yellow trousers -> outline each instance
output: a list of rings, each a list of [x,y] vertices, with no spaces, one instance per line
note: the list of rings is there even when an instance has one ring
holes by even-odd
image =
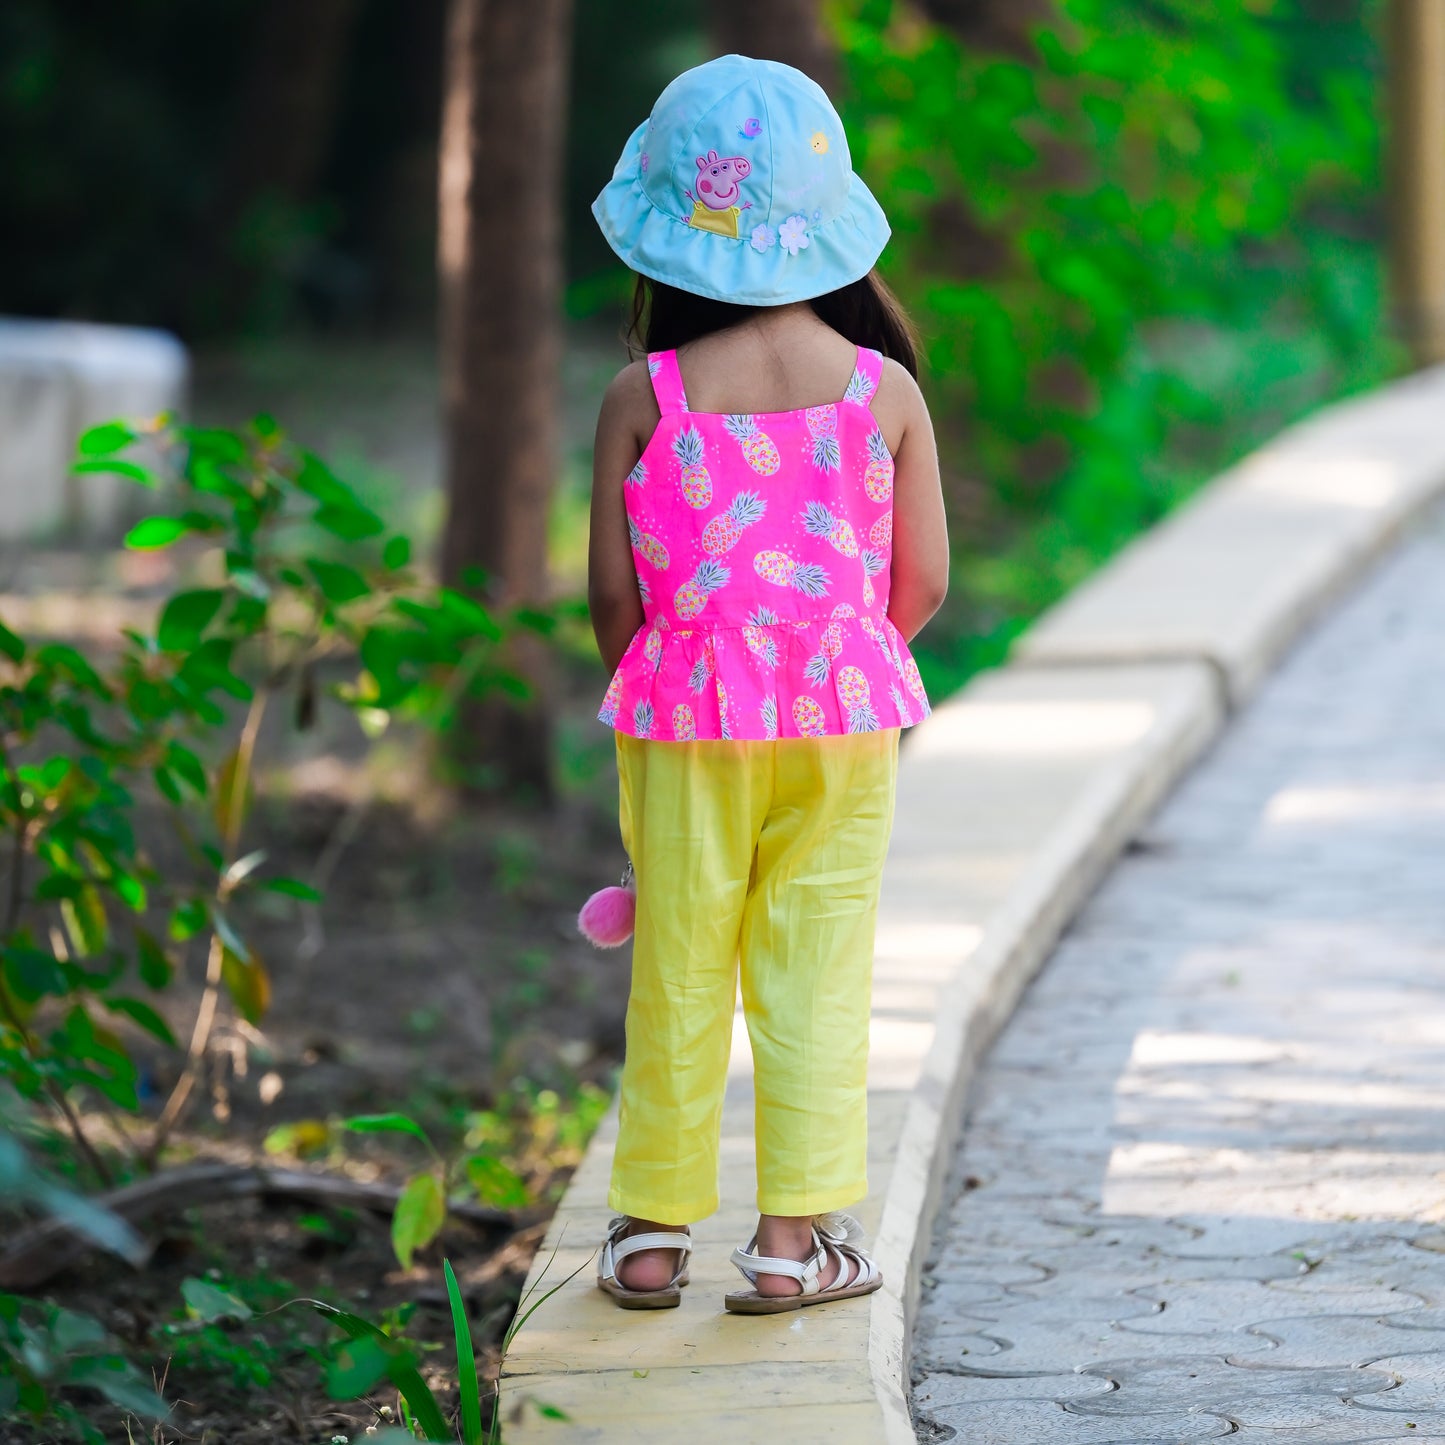
[[[716,1210],[721,1116],[739,975],[754,1063],[758,1210],[773,1215],[808,1215],[843,1207],[866,1196],[866,1078],[874,936],[879,885],[893,817],[899,731],[888,730],[831,737],[754,741],[660,742],[617,734],[622,839],[637,873],[637,909],[617,1143],[608,1198],[613,1211],[675,1225],[697,1221]]]

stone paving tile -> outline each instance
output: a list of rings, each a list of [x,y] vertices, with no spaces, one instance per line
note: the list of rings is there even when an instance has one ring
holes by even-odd
[[[1020,1441],[1040,1445],[1184,1445],[1229,1436],[1234,1428],[1227,1418],[1177,1412],[1152,1417],[1145,1427],[1154,1433],[1119,1435],[1118,1422],[1104,1421],[1077,1415],[1055,1402],[1026,1400],[1007,1402],[970,1402],[941,1407],[929,1413],[929,1419],[956,1432],[956,1439],[969,1445],[1020,1445]]]
[[[1356,1445],[1403,1438],[1445,1445],[1445,891],[1439,882],[1445,850],[1445,510],[1308,637],[1137,839],[1057,948],[976,1078],[925,1278],[913,1360],[918,1438],[984,1445],[1130,1445],[1228,1438],[1240,1445]]]

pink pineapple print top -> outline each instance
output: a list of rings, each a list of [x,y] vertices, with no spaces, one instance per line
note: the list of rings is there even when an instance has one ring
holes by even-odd
[[[662,418],[623,488],[645,619],[617,666],[598,715],[602,722],[634,736],[665,741],[813,737],[912,725],[930,710],[915,660],[888,616],[894,463],[870,409],[883,364],[879,352],[860,347],[854,373],[840,402],[805,409],[750,415],[689,412],[675,351],[650,354],[647,362]]]

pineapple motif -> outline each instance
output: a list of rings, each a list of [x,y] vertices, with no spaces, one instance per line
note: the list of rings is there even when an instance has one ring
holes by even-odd
[[[890,651],[890,640],[884,629],[875,625],[870,617],[864,616],[861,620],[861,626],[866,635],[879,646],[886,658],[892,661],[894,657]]]
[[[872,524],[868,534],[870,544],[876,548],[887,548],[891,546],[892,538],[893,514],[891,509],[884,513]]]
[[[781,463],[780,455],[775,444],[757,425],[755,418],[749,414],[729,414],[724,417],[724,427],[740,444],[744,458],[750,467],[760,475],[771,476],[779,470]]]
[[[644,647],[644,657],[652,666],[654,673],[660,668],[663,640],[661,630],[655,626],[649,630]]]
[[[615,726],[623,684],[620,672],[612,678],[606,691],[599,713],[599,720],[610,726]]]
[[[760,607],[748,616],[748,622],[742,629],[744,641],[748,648],[770,668],[777,667],[778,657],[776,641],[765,629],[778,623],[778,615],[768,608]]]
[[[685,703],[679,703],[673,708],[672,723],[675,740],[686,741],[694,740],[696,736],[695,718],[691,707]]]
[[[655,716],[652,704],[644,701],[637,704],[634,709],[633,719],[635,735],[640,738],[650,738]]]
[[[844,630],[841,622],[834,618],[825,628],[821,637],[819,651],[810,658],[805,667],[805,675],[813,686],[818,686],[827,680],[833,663],[841,653],[844,640]]]
[[[815,597],[825,596],[829,590],[827,573],[818,564],[799,564],[785,554],[777,551],[762,551],[755,555],[754,567],[759,576],[777,585],[794,589],[806,596]]]
[[[701,539],[703,550],[713,556],[721,555],[732,549],[742,537],[743,529],[758,522],[764,514],[766,505],[755,492],[743,491],[738,493],[727,510],[713,517],[704,528]]]
[[[716,669],[716,662],[713,637],[709,635],[705,639],[702,653],[694,664],[689,675],[689,687],[696,694],[701,694],[706,686],[708,680],[714,676]]]
[[[904,660],[903,673],[905,681],[909,691],[922,707],[926,717],[930,710],[925,690],[915,660],[910,656]]]
[[[826,718],[820,705],[813,698],[803,695],[795,698],[792,708],[792,717],[800,735],[807,737],[818,737],[826,734]]]
[[[647,469],[643,461],[640,459],[628,475],[626,479],[627,484],[637,486],[645,485],[648,477]]]
[[[712,482],[704,461],[704,443],[696,427],[690,425],[673,439],[673,451],[681,465],[681,489],[686,503],[697,510],[710,505],[712,498]]]
[[[727,583],[731,574],[728,568],[710,559],[704,559],[698,566],[692,578],[682,584],[674,594],[674,607],[680,619],[689,620],[698,615],[706,605],[709,596]]]
[[[844,393],[843,401],[866,406],[870,403],[875,390],[875,382],[860,369],[856,367]]]
[[[894,481],[895,464],[881,431],[876,428],[868,435],[867,444],[870,459],[864,473],[864,487],[867,495],[873,502],[885,502],[892,496]]]
[[[765,738],[769,740],[776,739],[778,734],[778,723],[776,698],[772,696],[766,696],[760,706],[760,715],[764,726]]]
[[[670,564],[670,556],[664,544],[651,534],[643,533],[630,516],[627,523],[632,547],[651,565],[659,570],[666,570]]]
[[[645,603],[651,602],[651,592],[649,582],[640,573],[636,573],[636,578],[641,600]]]
[[[889,691],[900,721],[901,725],[906,727],[912,725],[912,718],[911,713],[901,692],[896,684],[890,684]]]
[[[719,712],[720,728],[720,735],[723,740],[732,740],[732,734],[728,710],[728,701],[725,687],[720,677],[716,683],[716,693]]]
[[[661,360],[660,356],[649,356],[647,364],[648,368],[649,377],[654,378],[657,376],[661,368]]]
[[[837,517],[821,502],[814,501],[807,504],[804,514],[804,528],[810,535],[822,537],[844,556],[850,557],[858,555],[859,547],[856,535],[852,526],[845,518]]]
[[[848,731],[852,733],[878,730],[880,725],[877,715],[871,704],[871,691],[867,678],[860,668],[849,665],[839,670],[837,681],[839,697],[849,712]]]
[[[864,570],[863,599],[865,606],[872,608],[875,602],[876,594],[871,580],[886,566],[883,557],[870,549],[861,552],[860,557]]]
[[[839,444],[837,438],[837,408],[836,403],[805,409],[805,421],[812,438],[811,459],[813,465],[824,472],[838,470],[841,460]]]

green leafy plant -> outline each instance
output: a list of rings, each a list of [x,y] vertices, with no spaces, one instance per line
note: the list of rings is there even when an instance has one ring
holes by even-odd
[[[397,1390],[405,1429],[381,1430],[367,1439],[459,1442],[463,1445],[501,1445],[500,1397],[497,1389],[490,1391],[490,1417],[485,1422],[482,1394],[465,1302],[449,1259],[442,1261],[457,1358],[460,1411],[455,1429],[449,1421],[442,1402],[417,1369],[418,1348],[395,1329],[388,1329],[322,1300],[294,1298],[266,1313],[273,1314],[297,1306],[307,1306],[345,1337],[327,1362],[326,1386],[333,1399],[354,1399],[369,1392],[385,1379]],[[261,1319],[236,1292],[194,1278],[185,1282],[185,1297],[191,1319],[206,1326]],[[545,1266],[532,1290],[524,1295],[502,1341],[502,1356],[528,1318],[586,1267],[587,1262],[535,1300],[531,1298],[546,1273]],[[536,1407],[545,1417],[565,1421],[568,1417],[554,1406],[537,1403]]]
[[[428,1162],[405,1183],[392,1217],[392,1245],[401,1267],[411,1269],[416,1253],[434,1243],[445,1227],[449,1204],[463,1198],[500,1210],[525,1209],[537,1203],[545,1183],[560,1169],[575,1166],[609,1103],[607,1093],[595,1085],[583,1082],[567,1100],[556,1091],[521,1084],[501,1095],[492,1108],[464,1114],[462,1148],[451,1158],[445,1156],[418,1120],[400,1111],[349,1117],[331,1122],[309,1119],[280,1126],[267,1137],[266,1148],[274,1153],[313,1151],[335,1145],[348,1134],[409,1136],[421,1142]]]
[[[100,1322],[88,1314],[0,1291],[0,1419],[24,1418],[37,1427],[45,1426],[76,1434],[90,1445],[103,1445],[104,1438],[81,1414],[70,1397],[76,1392],[95,1391],[120,1410],[151,1420],[163,1418],[167,1408],[152,1386],[128,1360]],[[27,1206],[62,1220],[95,1244],[137,1265],[147,1253],[139,1239],[124,1221],[86,1200],[38,1170],[6,1123],[0,1131],[0,1199],[9,1207]]]
[[[884,269],[919,322],[954,525],[955,575],[950,605],[922,640],[928,682],[952,686],[977,667],[998,661],[1027,621],[1207,476],[1314,404],[1377,380],[1392,367],[1381,302],[1377,0],[1319,9],[1291,0],[1158,0],[1123,7],[1100,0],[1055,0],[1025,21],[1005,8],[904,4],[897,0],[853,0],[833,12],[851,92],[845,100],[855,161],[886,203],[894,230]]]
[[[513,626],[547,630],[547,620],[531,612],[498,621],[472,596],[430,583],[412,567],[410,541],[394,534],[318,456],[292,445],[276,425],[262,418],[242,431],[111,422],[80,437],[78,471],[113,472],[160,491],[167,510],[138,522],[126,539],[132,550],[184,547],[196,582],[166,599],[153,630],[126,630],[113,653],[93,661],[63,643],[30,643],[0,623],[0,834],[10,841],[0,892],[0,1076],[28,1099],[49,1101],[97,1178],[109,1182],[112,1169],[87,1137],[75,1101],[83,1095],[130,1114],[139,1111],[136,1067],[115,1021],[123,1019],[170,1047],[178,1044],[153,1001],[194,952],[204,956],[205,986],[185,1050],[185,1064],[142,1153],[152,1163],[187,1106],[223,998],[251,1022],[263,1015],[271,995],[267,966],[244,936],[245,901],[257,889],[312,903],[320,896],[310,883],[269,873],[264,852],[244,845],[259,730],[268,711],[287,701],[297,727],[311,726],[322,697],[331,697],[374,735],[398,716],[436,728],[449,727],[466,697],[496,689],[526,690],[499,661],[498,644]],[[161,871],[141,837],[140,813],[161,819],[185,863]]]

